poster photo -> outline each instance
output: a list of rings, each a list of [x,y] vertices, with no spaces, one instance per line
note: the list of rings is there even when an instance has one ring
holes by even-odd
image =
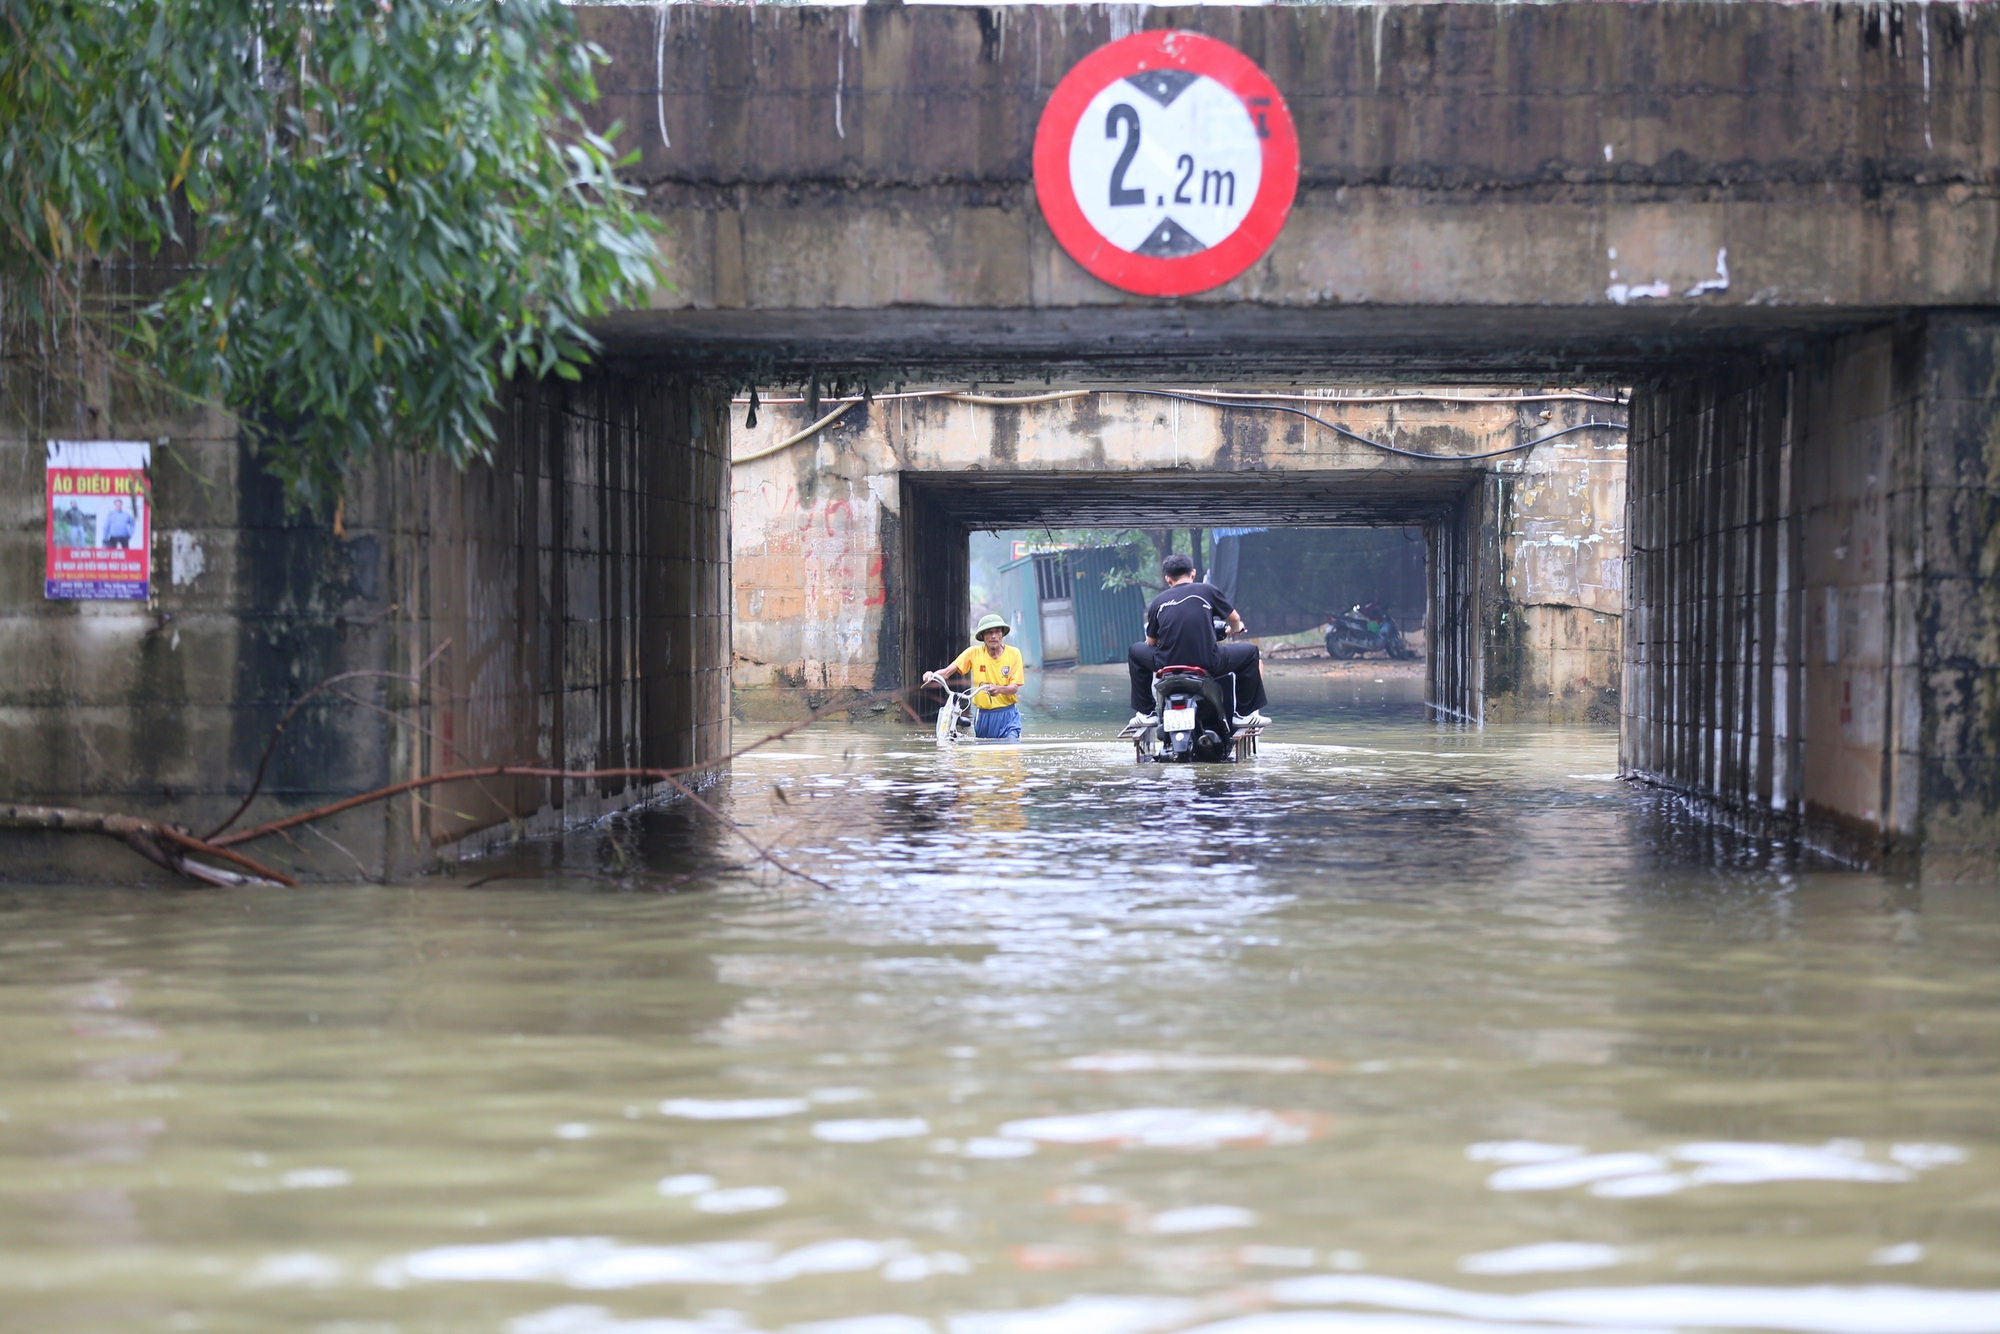
[[[45,598],[59,600],[147,600],[150,592],[151,511],[149,477],[151,443],[114,441],[48,441],[45,485],[48,499]]]

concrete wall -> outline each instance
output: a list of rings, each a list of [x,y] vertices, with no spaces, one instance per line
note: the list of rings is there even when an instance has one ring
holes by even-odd
[[[493,462],[464,472],[411,457],[373,459],[356,472],[339,515],[291,513],[232,421],[212,409],[178,413],[100,387],[79,397],[17,372],[0,423],[0,482],[8,499],[0,555],[0,777],[5,796],[181,820],[203,831],[232,810],[250,783],[277,720],[306,689],[334,674],[345,678],[302,708],[279,742],[247,824],[410,777],[491,762],[561,762],[572,768],[689,763],[727,753],[727,431],[719,398],[665,375],[603,370],[579,385],[511,386]],[[482,780],[353,811],[301,836],[256,844],[257,855],[308,876],[402,874],[452,852],[452,844],[589,817],[642,795],[633,785]],[[78,437],[155,439],[155,579],[150,603],[48,602],[42,597],[44,439]],[[152,869],[108,840],[0,834],[0,876],[130,880]],[[174,533],[184,534],[178,576],[172,554]]]
[[[884,399],[857,407],[816,437],[778,453],[750,458],[811,423],[803,403],[764,403],[754,430],[736,421],[733,495],[736,617],[733,680],[744,717],[787,717],[915,678],[962,648],[967,635],[967,533],[974,527],[1216,523],[1468,525],[1462,558],[1481,591],[1463,605],[1474,640],[1443,639],[1465,660],[1439,671],[1452,707],[1477,717],[1543,721],[1617,717],[1624,446],[1617,431],[1580,431],[1521,455],[1469,464],[1427,463],[1381,453],[1291,417],[1110,393],[1016,408],[925,398]],[[1481,453],[1591,419],[1621,418],[1619,408],[1572,399],[1529,402],[1372,401],[1363,390],[1321,400],[1314,410],[1370,438],[1443,455]],[[946,505],[932,494],[937,486],[959,487],[965,499]]]
[[[1592,431],[1568,436],[1540,447],[1495,474],[1502,583],[1487,614],[1487,720],[1614,723],[1619,719],[1626,540],[1625,523],[1626,441],[1622,435]]]
[[[888,556],[899,550],[896,530],[901,508],[899,460],[879,421],[861,407],[813,441],[732,470],[734,597],[733,685],[738,689],[784,688],[815,702],[875,690],[879,663],[897,663],[897,651],[883,640],[891,631],[886,615],[893,575]],[[738,404],[733,426],[736,453],[748,453],[793,434],[811,421],[801,405],[766,405],[754,430],[742,427],[744,407]]]
[[[1989,5],[1555,4],[1140,8],[1121,6],[622,7],[581,10],[585,29],[613,54],[597,116],[621,122],[677,280],[646,310],[613,321],[618,336],[704,364],[790,374],[814,364],[851,368],[1089,365],[1169,378],[1324,374],[1335,364],[1384,376],[1428,368],[1619,367],[1852,322],[1857,311],[2000,302],[2000,197],[2000,11]],[[1295,211],[1267,258],[1220,289],[1169,304],[1132,297],[1091,279],[1057,247],[1038,213],[1031,180],[1032,136],[1050,89],[1086,53],[1137,28],[1193,28],[1237,45],[1269,72],[1299,124],[1301,179]]]
[[[1929,875],[1988,874],[2000,830],[2000,609],[1992,574],[2000,542],[1993,487],[2000,478],[2000,323],[1984,316],[1934,316],[1820,347],[1794,360],[1752,362],[1652,383],[1635,398],[1630,505],[1633,558],[1629,598],[1623,760],[1631,774],[1683,790],[1743,819],[1801,829],[1809,839],[1854,858],[1908,864]]]
[[[521,382],[512,386],[493,463],[465,473],[404,460],[387,511],[396,529],[385,538],[410,554],[411,583],[399,593],[418,618],[402,651],[434,650],[449,639],[408,763],[414,773],[545,756],[569,769],[686,765],[728,752],[726,656],[730,635],[726,407],[720,396],[658,372],[632,369],[594,375],[579,384]],[[593,817],[636,800],[650,788],[623,778],[582,782],[484,780],[441,788],[413,819],[419,841],[435,847],[489,829],[503,813],[542,828]]]

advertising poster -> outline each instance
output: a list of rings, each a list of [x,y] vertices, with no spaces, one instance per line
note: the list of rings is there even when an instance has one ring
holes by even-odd
[[[46,598],[68,600],[146,600],[150,591],[150,442],[50,441],[47,447],[47,513]]]

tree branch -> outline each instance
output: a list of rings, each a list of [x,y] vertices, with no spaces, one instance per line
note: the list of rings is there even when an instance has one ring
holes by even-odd
[[[205,837],[211,841],[225,831],[241,817],[261,789],[270,762],[283,732],[299,709],[316,694],[342,681],[365,677],[385,677],[413,682],[420,687],[422,674],[451,646],[452,639],[448,636],[414,672],[409,674],[373,671],[358,671],[329,675],[299,696],[285,711],[271,733],[249,790],[237,808]]]
[[[178,874],[213,884],[247,884],[245,877],[196,863],[159,845],[163,843],[242,866],[260,881],[295,888],[298,882],[247,857],[195,837],[175,826],[143,818],[57,806],[11,805],[0,808],[0,828],[103,834],[122,840],[147,859]]]
[[[830,890],[828,883],[789,865],[748,835],[745,829],[680,780],[687,775],[717,767],[785,738],[827,716],[911,693],[903,688],[894,688],[815,711],[803,719],[711,761],[670,768],[632,767],[574,770],[535,765],[493,765],[462,769],[406,780],[221,837],[199,838],[177,826],[125,815],[54,806],[20,805],[0,807],[0,827],[100,834],[120,838],[146,859],[184,876],[217,885],[253,883],[249,878],[196,862],[160,844],[239,864],[260,881],[296,888],[298,882],[231,850],[234,846],[314,822],[342,812],[443,783],[493,777],[532,777],[571,781],[624,777],[666,784],[727,828],[764,860],[786,874]],[[280,721],[279,729],[311,694],[343,677],[330,677],[297,700]],[[350,673],[354,675],[394,675],[385,673]]]

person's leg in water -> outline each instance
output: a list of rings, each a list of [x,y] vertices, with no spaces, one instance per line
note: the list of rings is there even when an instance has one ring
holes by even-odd
[[[977,710],[974,719],[975,737],[980,739],[1019,740],[1022,734],[1021,720],[1018,706],[1010,705],[1001,708]]]
[[[1232,642],[1218,646],[1224,670],[1235,673],[1236,679],[1236,706],[1239,716],[1263,710],[1268,702],[1261,670],[1258,646],[1254,643]]]
[[[1128,651],[1131,705],[1136,714],[1150,716],[1154,707],[1152,683],[1154,673],[1159,665],[1157,648],[1141,640],[1132,644]]]

